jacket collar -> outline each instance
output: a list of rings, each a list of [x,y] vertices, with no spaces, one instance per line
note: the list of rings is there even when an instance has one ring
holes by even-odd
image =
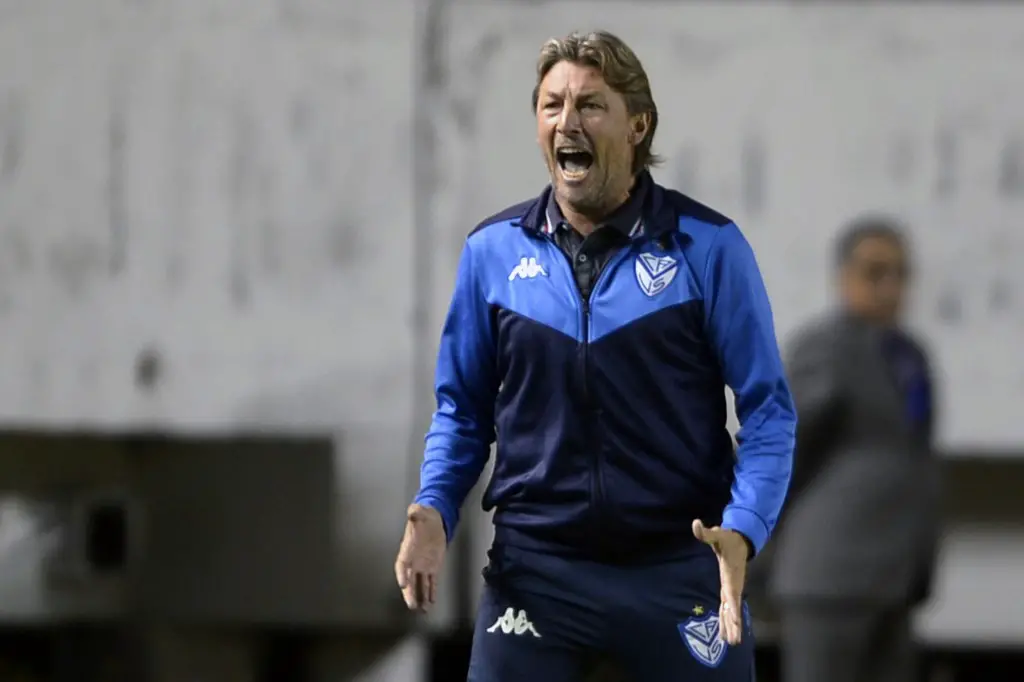
[[[643,233],[644,223],[642,213],[647,194],[653,181],[648,174],[641,174],[636,180],[627,200],[602,221],[602,225],[611,227],[623,235],[629,237],[634,237]],[[560,208],[552,193],[546,204],[545,221],[540,230],[551,235],[563,226],[568,225]]]
[[[678,229],[678,214],[670,201],[665,188],[654,182],[649,172],[644,170],[637,179],[637,183],[644,183],[646,190],[641,211],[641,215],[644,228],[643,233],[648,236],[656,237]],[[524,228],[538,233],[543,232],[547,221],[547,208],[552,198],[552,188],[549,184],[528,207],[523,217],[519,220],[518,225]]]

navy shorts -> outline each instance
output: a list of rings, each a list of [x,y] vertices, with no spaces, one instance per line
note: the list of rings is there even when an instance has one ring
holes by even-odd
[[[718,638],[718,610],[721,597],[718,564],[711,550],[702,547],[688,558],[654,565],[618,566],[556,556],[496,544],[492,549],[475,628],[468,682],[584,682],[591,667],[608,660],[629,680],[636,682],[752,682],[754,678],[754,645],[749,616],[744,605],[744,637],[738,646],[728,646]]]

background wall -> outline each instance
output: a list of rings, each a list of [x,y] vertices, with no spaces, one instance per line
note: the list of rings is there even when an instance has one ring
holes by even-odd
[[[1017,226],[1024,217],[1024,98],[1015,80],[1024,66],[1022,9],[1012,5],[917,4],[888,6],[602,2],[529,3],[383,0],[372,12],[315,2],[187,2],[130,6],[111,0],[88,5],[47,0],[4,15],[0,79],[0,309],[7,333],[0,349],[0,417],[10,424],[207,431],[335,429],[341,420],[374,423],[378,406],[408,421],[413,346],[433,339],[462,236],[482,215],[536,192],[545,180],[533,146],[528,104],[533,54],[544,37],[598,16],[639,48],[664,115],[656,139],[668,161],[657,177],[724,209],[744,226],[759,254],[783,335],[827,302],[827,247],[839,224],[863,210],[888,210],[905,217],[916,235],[920,262],[918,323],[933,345],[945,375],[943,441],[949,447],[1015,451],[1024,437],[1012,406],[1024,389],[1024,368],[1014,353],[1024,321],[1016,257],[1024,248]],[[430,324],[416,326],[427,267]]]
[[[635,46],[649,71],[662,115],[656,145],[668,160],[655,176],[736,217],[758,252],[782,336],[827,304],[828,243],[842,222],[865,210],[892,210],[910,222],[920,263],[914,321],[934,351],[943,375],[942,443],[950,460],[975,462],[950,490],[953,512],[937,597],[920,621],[923,635],[941,644],[1024,644],[1024,621],[1012,599],[1024,561],[1024,515],[1015,478],[989,460],[1024,463],[1024,431],[1017,406],[1024,394],[1024,365],[1017,350],[1024,328],[1024,232],[1024,6],[1011,3],[818,4],[635,1],[379,0],[367,5],[319,0],[0,1],[0,425],[9,431],[0,450],[0,485],[10,493],[0,513],[0,620],[20,624],[126,616],[151,622],[156,659],[236,660],[244,680],[258,641],[237,629],[255,624],[333,627],[317,658],[326,671],[353,646],[374,660],[394,645],[408,663],[425,655],[393,587],[392,564],[432,405],[433,356],[463,237],[479,219],[539,191],[544,182],[528,106],[536,49],[545,38],[579,28],[606,26]],[[140,529],[138,562],[129,576],[52,578],[52,566],[68,564],[71,518],[89,497],[109,493],[129,499]],[[444,631],[469,619],[490,530],[487,518],[471,513],[460,540],[470,559],[450,562],[443,603],[426,625]],[[379,633],[383,640],[364,644],[352,631]]]

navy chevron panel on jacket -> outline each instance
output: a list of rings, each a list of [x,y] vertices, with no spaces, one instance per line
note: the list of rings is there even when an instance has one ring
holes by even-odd
[[[465,243],[440,346],[436,378],[437,409],[427,436],[418,502],[438,508],[451,538],[464,500],[485,466],[491,444],[497,439],[495,470],[485,495],[484,509],[494,508],[497,537],[511,544],[597,556],[644,557],[694,546],[689,524],[696,518],[740,531],[758,551],[769,537],[783,503],[790,477],[796,417],[779,353],[768,297],[752,250],[734,222],[679,193],[654,185],[644,206],[642,231],[606,265],[588,301],[581,298],[567,258],[542,228],[550,187],[538,198],[506,210],[477,227]],[[725,385],[733,388],[741,426],[736,453],[726,427]]]

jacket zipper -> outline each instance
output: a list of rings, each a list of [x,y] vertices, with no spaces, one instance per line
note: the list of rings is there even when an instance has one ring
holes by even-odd
[[[593,404],[589,382],[589,358],[590,322],[591,314],[589,297],[584,297],[577,287],[575,287],[581,302],[582,318],[582,345],[581,372],[584,400],[587,412],[588,430],[587,437],[589,446],[593,454],[591,465],[591,475],[593,483],[591,498],[596,537],[601,538],[600,533],[604,516],[604,509],[603,505],[605,496],[601,472],[603,464],[602,444],[597,436],[599,413]],[[596,280],[591,289],[591,296],[597,287]],[[596,279],[600,280],[604,273],[604,268]],[[605,269],[612,264],[607,263]]]
[[[598,416],[596,410],[592,409],[589,381],[589,354],[591,311],[589,296],[585,297],[576,282],[573,262],[571,257],[563,251],[551,235],[544,235],[548,240],[563,256],[569,267],[571,287],[575,294],[580,307],[580,315],[582,343],[581,373],[584,400],[588,411],[588,419]],[[594,488],[591,494],[595,524],[599,525],[602,519],[602,504],[604,500],[604,490],[601,474],[603,459],[600,443],[592,443],[594,455],[591,465],[591,472]],[[612,256],[602,269],[590,290],[591,296],[597,291],[608,273],[619,265],[632,246],[628,245]],[[591,438],[596,429],[589,429]]]
[[[593,464],[592,475],[595,483],[594,506],[594,517],[599,539],[604,528],[605,514],[605,494],[602,476],[604,461],[601,443],[592,436],[594,443],[593,448],[595,454]],[[583,356],[583,374],[584,390],[590,418],[597,422],[601,415],[595,406],[591,409],[591,394],[589,382],[589,356],[591,309],[589,297],[585,299],[576,287],[582,303],[583,315],[583,337],[584,341]],[[599,290],[607,275],[620,265],[631,248],[631,244],[623,247],[608,260],[591,286],[590,297]],[[596,423],[590,434],[599,432]]]

